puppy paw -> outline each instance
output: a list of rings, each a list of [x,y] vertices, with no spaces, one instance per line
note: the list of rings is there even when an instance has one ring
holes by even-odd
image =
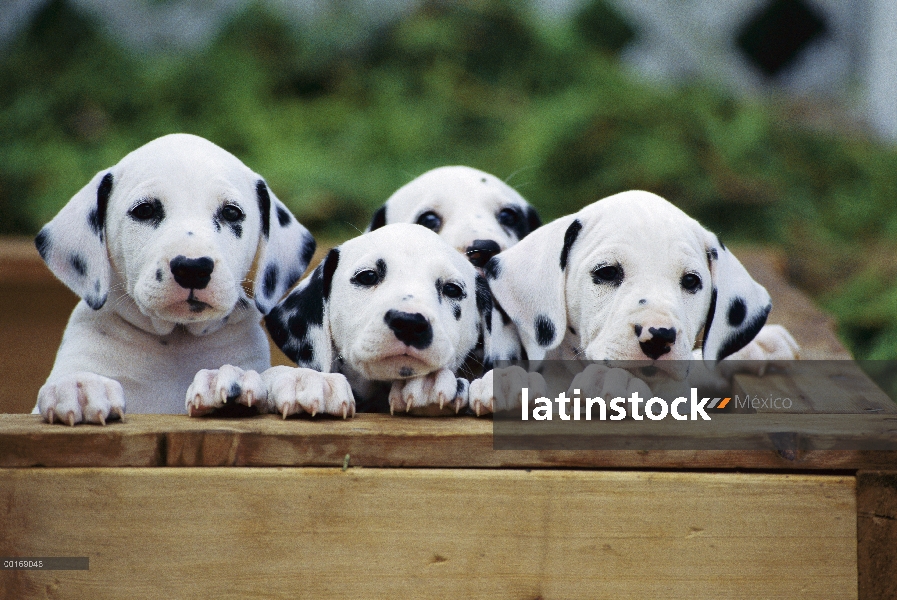
[[[224,365],[220,369],[210,370],[200,370],[187,390],[185,403],[187,414],[192,417],[203,416],[223,407],[228,404],[234,405],[239,404],[249,407],[256,407],[261,412],[267,412],[267,391],[259,373],[251,370],[244,370],[231,365]]]
[[[742,349],[726,358],[721,364],[726,365],[727,371],[736,372],[750,372],[762,376],[770,365],[778,361],[785,361],[796,360],[800,358],[800,347],[786,328],[780,325],[765,325],[751,342]],[[738,366],[730,361],[751,361]]]
[[[422,416],[435,416],[447,414],[456,414],[467,405],[469,384],[464,378],[456,378],[453,372],[447,369],[443,369],[421,377],[394,381],[389,394],[390,413],[404,412]]]
[[[510,366],[489,371],[481,378],[474,381],[470,384],[469,403],[477,416],[502,411],[519,409],[521,404],[521,397],[520,390],[525,387],[529,389],[529,397],[533,398],[547,396],[547,390],[546,383],[542,375],[536,372],[529,372],[518,366]]]
[[[308,413],[312,416],[321,413],[345,417],[355,416],[355,400],[350,386],[344,375],[337,373],[323,373],[307,368],[296,368],[284,366],[277,366],[263,372],[261,376],[267,389],[269,403],[271,411],[282,415],[284,419],[293,414]]]
[[[107,420],[124,418],[125,404],[123,388],[119,382],[93,373],[79,372],[50,380],[39,389],[37,407],[40,413],[49,424],[58,421],[73,426],[77,423],[97,423],[105,425]]]
[[[575,390],[579,390],[579,394],[591,396],[597,392],[597,396],[608,400],[619,397],[626,398],[637,392],[642,398],[647,399],[653,395],[649,386],[643,381],[625,369],[608,367],[601,364],[591,364],[575,376],[568,389],[568,394],[573,395]]]

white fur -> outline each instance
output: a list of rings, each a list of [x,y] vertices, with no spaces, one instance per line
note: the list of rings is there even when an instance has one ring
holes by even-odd
[[[36,242],[50,269],[84,300],[74,308],[51,374],[40,391],[35,409],[48,420],[99,422],[124,411],[144,413],[181,413],[185,394],[196,372],[229,364],[262,371],[271,364],[266,339],[258,320],[304,272],[315,241],[270,192],[262,179],[231,154],[202,138],[176,133],[155,140],[126,155],[118,164],[97,174],[42,231]],[[189,259],[208,258],[213,266],[206,287],[186,288],[175,282],[172,260],[179,256]],[[258,263],[254,303],[248,300],[242,286],[255,259]],[[151,219],[140,220],[134,216],[145,203],[153,206]],[[264,195],[271,208],[264,224],[260,197]],[[265,284],[264,273],[277,274]],[[265,224],[269,229],[268,238],[261,233]]]
[[[411,224],[392,224],[360,236],[337,247],[265,320],[275,342],[300,365],[295,377],[308,377],[309,370],[346,375],[364,410],[385,410],[376,400],[388,393],[390,410],[430,409],[459,411],[467,403],[467,382],[459,384],[455,374],[477,342],[482,316],[477,306],[477,273],[473,266],[436,234],[426,228]],[[432,330],[432,341],[420,349],[400,339],[385,321],[391,310],[421,317]],[[464,298],[453,300],[441,292],[448,283],[463,288]],[[384,273],[374,286],[359,284],[360,273]],[[292,413],[293,407],[270,395],[273,411]]]
[[[538,229],[521,242],[492,259],[486,267],[495,301],[513,319],[528,359],[584,359],[598,361],[651,361],[677,381],[686,377],[693,352],[712,362],[744,349],[763,324],[772,305],[768,294],[714,235],[666,200],[647,192],[631,191],[608,197]],[[784,328],[776,328],[763,335],[763,345],[755,344],[740,356],[779,358],[797,346]],[[675,340],[658,356],[649,356],[641,343],[651,343],[652,332],[676,330]],[[476,381],[471,389],[471,405],[487,411],[494,400]],[[595,273],[605,265],[623,270],[620,282],[596,281]],[[736,325],[729,324],[730,311],[739,298],[745,304],[744,319]],[[701,288],[690,292],[682,287],[685,274],[699,277]],[[716,293],[715,310],[710,312],[713,289]],[[633,383],[621,380],[622,389]]]

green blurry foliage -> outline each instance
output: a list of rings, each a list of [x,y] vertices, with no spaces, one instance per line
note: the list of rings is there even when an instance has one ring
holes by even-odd
[[[106,36],[96,24],[60,0],[54,0],[0,58],[0,233],[34,233],[96,172],[117,162],[125,153],[163,134],[182,131],[201,135],[231,151],[267,179],[272,189],[315,233],[327,239],[345,238],[363,230],[371,213],[396,189],[425,170],[447,164],[468,164],[506,178],[550,220],[608,195],[634,187],[660,193],[729,241],[776,243],[788,251],[793,277],[837,317],[844,338],[859,356],[897,359],[897,152],[868,139],[812,130],[783,118],[782,104],[738,99],[704,82],[666,88],[648,84],[621,66],[615,56],[638,33],[602,1],[590,3],[566,25],[541,22],[512,0],[435,1],[351,45],[343,43],[346,23],[358,22],[350,2],[335,3],[335,13],[314,28],[297,32],[260,6],[252,5],[232,20],[208,47],[193,52],[163,51],[147,56],[132,54]]]

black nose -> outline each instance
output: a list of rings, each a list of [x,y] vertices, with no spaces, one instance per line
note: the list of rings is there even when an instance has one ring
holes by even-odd
[[[204,289],[209,283],[214,267],[214,263],[212,259],[208,257],[204,257],[193,259],[189,259],[184,256],[180,255],[170,261],[170,269],[175,280],[181,287],[189,289]]]
[[[466,249],[466,255],[469,261],[476,267],[483,267],[492,257],[500,252],[500,248],[497,242],[490,240],[474,240],[470,246]]]
[[[639,342],[641,348],[644,353],[652,359],[656,359],[665,354],[671,351],[670,346],[676,341],[676,332],[675,328],[658,328],[650,327],[648,330],[653,336],[647,341]]]
[[[407,313],[394,310],[390,310],[386,314],[384,319],[386,323],[400,341],[417,349],[425,349],[431,344],[433,336],[432,328],[428,320],[422,315],[418,313]]]

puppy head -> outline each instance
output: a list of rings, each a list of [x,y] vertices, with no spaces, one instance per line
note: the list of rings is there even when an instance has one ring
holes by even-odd
[[[454,248],[467,256],[471,263],[481,268],[491,257],[516,243],[542,224],[538,214],[515,190],[493,175],[465,166],[448,166],[435,169],[423,174],[396,191],[375,214],[368,228],[369,232],[389,223],[416,223],[435,231]]]
[[[300,278],[314,251],[314,239],[270,192],[265,182],[234,156],[203,138],[182,134],[160,137],[125,156],[118,164],[97,174],[41,231],[36,239],[37,248],[53,272],[94,310],[102,308],[110,293],[130,295],[140,312],[155,323],[188,324],[220,319],[228,315],[243,296],[241,286],[259,249],[258,272],[254,288],[256,306],[265,314],[285,291]]]
[[[468,262],[435,233],[414,224],[392,224],[360,236],[332,250],[316,270],[265,318],[275,344],[301,366],[329,372],[337,358],[369,380],[394,380],[420,376],[442,368],[456,370],[476,344],[480,326],[491,313],[491,300],[485,282]]]
[[[612,196],[545,226],[486,265],[486,271],[495,299],[513,319],[530,358],[543,359],[546,351],[558,346],[569,330],[588,360],[648,360],[678,376],[696,345],[702,345],[703,358],[717,361],[745,346],[762,327],[771,308],[769,296],[719,240],[672,204],[650,193],[633,191]],[[668,361],[684,361],[674,366]]]

